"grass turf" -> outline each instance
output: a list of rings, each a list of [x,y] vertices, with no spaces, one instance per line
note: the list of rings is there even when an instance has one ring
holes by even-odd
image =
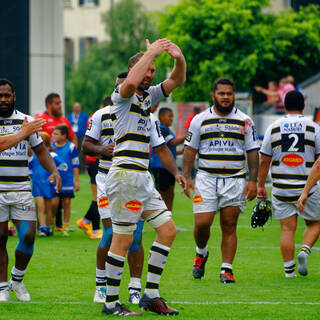
[[[319,293],[320,281],[320,270],[319,247],[315,246],[309,258],[309,274],[306,278],[298,275],[295,279],[285,279],[283,271],[282,260],[279,247],[280,229],[278,221],[268,222],[263,230],[250,228],[250,216],[254,202],[248,204],[246,212],[240,216],[238,230],[238,249],[233,266],[236,284],[221,284],[218,279],[221,264],[219,215],[217,215],[211,230],[211,238],[209,242],[210,255],[206,267],[205,277],[200,280],[192,279],[192,266],[195,253],[195,246],[193,238],[193,218],[191,201],[181,194],[177,186],[173,213],[175,221],[180,230],[172,248],[162,279],[160,289],[162,295],[174,307],[180,311],[179,319],[319,319],[320,309]],[[67,238],[62,238],[57,231],[53,237],[36,239],[34,255],[27,270],[24,281],[32,299],[30,303],[17,302],[15,295],[11,292],[12,303],[0,303],[0,319],[97,319],[106,318],[101,313],[102,305],[92,303],[95,286],[95,256],[98,240],[91,240],[76,226],[75,221],[85,215],[91,200],[89,176],[80,176],[81,189],[72,201],[72,211],[71,226],[77,229]],[[155,232],[146,224],[143,239],[146,261],[148,257],[148,251],[154,239]],[[129,277],[126,263],[120,294],[122,302],[127,303],[128,295],[127,286]],[[8,239],[9,272],[14,261],[14,249],[18,240],[16,236]],[[304,224],[300,219],[296,235],[297,250],[301,242]],[[142,312],[145,319],[156,319],[162,317],[155,314]],[[146,280],[146,263],[143,274],[143,286]],[[138,311],[138,306],[130,306],[131,310]]]

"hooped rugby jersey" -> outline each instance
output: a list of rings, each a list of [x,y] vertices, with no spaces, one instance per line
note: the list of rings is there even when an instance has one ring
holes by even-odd
[[[116,145],[114,151],[112,167],[138,171],[147,171],[149,164],[149,146],[156,147],[165,143],[157,122],[151,120],[150,113],[151,106],[157,103],[165,96],[165,92],[163,91],[162,84],[152,86],[140,96],[136,92],[130,98],[122,98],[120,94],[120,86],[116,88],[112,95],[112,100],[114,103],[113,109],[116,119],[114,122],[114,132]]]
[[[0,152],[0,192],[16,192],[31,191],[29,175],[28,174],[28,144],[33,148],[39,146],[42,142],[42,138],[36,133],[10,148]],[[26,115],[15,109],[11,116],[7,118],[0,117],[0,135],[5,135],[12,134],[20,130],[21,130],[24,119],[27,116],[28,122],[34,121],[32,117]]]
[[[278,199],[285,202],[296,202],[300,195],[316,158],[320,153],[320,128],[317,124],[300,114],[289,114],[271,124],[266,131],[260,153],[272,157],[271,166],[271,174],[273,183],[272,190],[272,194]],[[313,193],[317,185],[314,185],[310,191],[310,194]]]
[[[87,130],[85,135],[92,139],[98,141],[102,146],[106,146],[111,143],[114,142],[114,138],[113,121],[115,121],[115,115],[111,113],[111,106],[107,106],[95,112],[90,120]],[[99,162],[98,170],[107,174],[112,164],[112,156],[102,156]]]
[[[215,113],[214,107],[212,106],[193,118],[186,136],[185,145],[197,150],[199,154],[199,170],[208,174],[218,177],[228,178],[233,177],[245,177],[246,173],[245,164],[245,152],[249,152],[260,148],[254,124],[250,117],[249,117],[238,109],[234,107],[230,114],[223,117]]]

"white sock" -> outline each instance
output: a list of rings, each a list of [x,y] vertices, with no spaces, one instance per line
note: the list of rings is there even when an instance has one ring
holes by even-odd
[[[136,277],[131,277],[130,280],[130,282],[128,286],[128,289],[136,289],[140,291],[141,289],[141,279]]]
[[[207,256],[208,252],[208,247],[207,245],[203,248],[198,248],[200,247],[196,246],[196,253],[202,255],[203,257]]]

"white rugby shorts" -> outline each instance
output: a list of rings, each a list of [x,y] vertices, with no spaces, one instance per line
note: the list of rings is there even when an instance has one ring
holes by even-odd
[[[34,207],[34,203],[32,194],[29,190],[28,192],[16,192],[0,193],[0,222],[10,221],[10,219],[17,220],[37,221],[36,213]]]
[[[112,222],[120,222],[137,223],[139,220],[142,213],[147,210],[154,210],[167,209],[166,206],[159,193],[155,188],[153,180],[149,171],[141,172],[134,171],[115,168],[111,168],[106,178],[105,189],[109,199],[109,205],[111,213]]]
[[[99,214],[101,219],[104,219],[111,218],[111,213],[110,209],[109,200],[106,193],[106,184],[107,174],[99,171],[98,172],[95,178],[96,179],[97,191],[97,202]]]
[[[311,196],[309,196],[305,206],[305,210],[301,214],[297,208],[297,203],[289,203],[279,200],[272,194],[272,201],[273,215],[275,219],[281,220],[296,214],[302,218],[306,220],[315,221],[320,221],[320,191],[318,185],[315,190]]]
[[[246,182],[244,178],[218,178],[199,171],[198,172],[195,179],[195,188],[193,200],[193,213],[215,212],[222,208],[231,206],[238,207],[242,213],[246,207],[246,198],[244,192]]]

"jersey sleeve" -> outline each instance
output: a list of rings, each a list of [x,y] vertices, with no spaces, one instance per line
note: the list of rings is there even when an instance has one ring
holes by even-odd
[[[315,129],[315,153],[317,156],[320,155],[320,126],[316,123],[314,123]]]
[[[102,125],[101,118],[101,113],[99,113],[98,111],[94,113],[92,117],[89,121],[89,124],[86,131],[85,135],[97,141],[99,141],[101,136]]]
[[[74,168],[79,168],[80,166],[79,162],[78,153],[77,149],[73,143],[70,143],[70,150],[72,166]]]
[[[260,146],[257,134],[256,128],[252,119],[248,118],[245,121],[245,148],[247,152],[254,150],[259,150],[260,148]]]
[[[173,138],[174,140],[174,137],[170,132],[168,128],[162,125],[160,125],[160,129],[161,133],[164,138],[166,143],[168,144]]]
[[[162,83],[159,84],[155,86],[151,86],[148,90],[151,96],[151,106],[155,105],[157,103],[162,100],[162,99],[166,97],[166,95],[163,88]]]
[[[149,119],[151,119],[151,123],[150,142],[150,146],[153,148],[155,148],[165,143],[165,141],[161,133],[159,122],[153,116]]]
[[[34,148],[38,146],[43,142],[42,139],[38,133],[37,132],[33,134],[29,137],[29,143],[32,149],[33,148]],[[28,122],[31,122],[35,119],[29,116],[27,118]]]
[[[125,98],[123,98],[120,93],[121,85],[117,86],[112,94],[111,98],[114,105],[114,112],[117,113],[117,112],[125,107],[128,109],[130,108],[131,104],[127,102],[133,97]]]
[[[189,130],[187,132],[184,144],[185,145],[197,150],[199,149],[200,139],[200,120],[199,116],[195,116],[192,120],[190,124]]]
[[[272,153],[271,138],[271,133],[272,125],[268,127],[265,133],[264,137],[260,151],[261,154],[272,157]]]

